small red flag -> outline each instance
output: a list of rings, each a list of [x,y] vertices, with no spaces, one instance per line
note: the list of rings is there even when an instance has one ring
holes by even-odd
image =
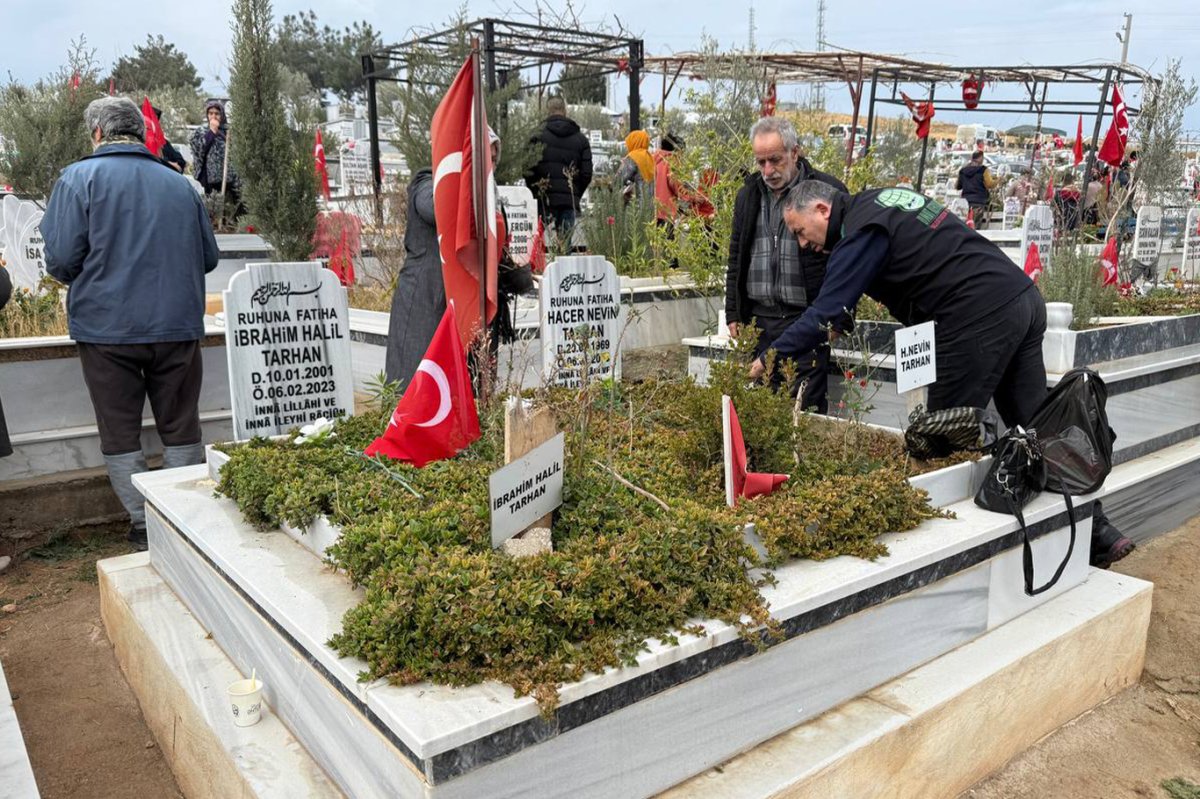
[[[323,195],[327,201],[330,199],[330,191],[328,171],[325,151],[320,128],[316,129],[314,152],[314,157],[316,173],[321,178],[321,186]]]
[[[1053,201],[1055,193],[1054,182],[1054,175],[1053,170],[1050,173],[1045,195],[1044,200],[1049,203]]]
[[[916,125],[916,137],[925,139],[929,133],[931,121],[935,114],[933,101],[917,102],[908,97],[905,93],[901,92],[901,96],[909,110],[913,121]]]
[[[81,78],[80,74],[78,70],[75,70],[70,78],[69,85],[72,91],[76,90],[80,87],[81,83]]]
[[[1109,238],[1101,255],[1101,263],[1103,274],[1103,285],[1118,285],[1118,251],[1117,242],[1115,237]]]
[[[973,73],[967,78],[962,81],[962,95],[964,106],[969,110],[974,110],[978,105],[983,85],[983,75],[977,80]]]
[[[144,143],[148,150],[156,156],[160,156],[166,140],[157,116],[155,113],[148,97],[144,97],[141,110],[145,123],[145,132]]]
[[[347,238],[348,232],[344,225],[341,230],[339,243],[332,254],[329,261],[329,267],[337,276],[342,285],[348,287],[353,285],[355,281],[353,254]]]
[[[1038,278],[1043,271],[1043,265],[1040,256],[1038,247],[1036,243],[1031,243],[1028,249],[1024,266],[1024,271],[1035,284]]]
[[[435,213],[446,299],[457,301],[461,310],[457,318],[462,343],[466,347],[482,330],[481,318],[467,309],[478,308],[480,303],[480,280],[486,281],[486,316],[489,323],[497,311],[497,254],[495,247],[489,247],[481,260],[479,248],[480,232],[476,230],[472,168],[474,150],[482,152],[487,183],[486,209],[483,222],[489,226],[488,237],[494,239],[496,214],[494,180],[489,146],[486,138],[476,146],[473,140],[473,59],[468,57],[434,114],[430,130],[434,181]],[[486,131],[486,117],[480,126]]]
[[[762,101],[761,116],[774,116],[777,105],[777,96],[776,81],[770,82],[766,96]]]
[[[109,96],[113,96],[115,93],[115,85],[114,78],[110,77],[109,83],[109,87],[108,92]]]
[[[1113,109],[1113,119],[1106,133],[1105,139],[1098,153],[1099,159],[1113,166],[1119,167],[1124,157],[1130,127],[1125,104],[1119,88],[1114,85],[1111,101]]]
[[[546,267],[546,255],[544,223],[539,214],[536,228],[536,232],[532,242],[530,258],[530,265],[531,269],[535,274],[539,274],[543,273]]]
[[[967,217],[965,221],[967,227],[973,230],[976,228],[974,217],[974,213],[973,208],[969,208]]]
[[[1084,160],[1083,145],[1083,130],[1082,115],[1078,116],[1077,132],[1074,144],[1074,165],[1078,165]]]
[[[747,457],[740,423],[730,397],[723,394],[723,429],[725,441],[725,473],[727,502],[731,507],[736,506],[737,497],[751,498],[771,493],[789,479],[789,475],[751,472],[747,471]]]
[[[431,462],[452,457],[480,437],[480,428],[468,369],[458,330],[454,305],[451,300],[426,352],[397,406],[383,435],[375,439],[365,450],[367,457],[381,454],[396,460],[407,461],[419,469]]]

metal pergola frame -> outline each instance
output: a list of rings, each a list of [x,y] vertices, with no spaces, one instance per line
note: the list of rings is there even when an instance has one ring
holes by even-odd
[[[448,58],[451,49],[463,39],[479,38],[487,91],[493,91],[506,84],[510,75],[559,64],[584,65],[592,68],[592,75],[628,74],[629,80],[630,128],[640,128],[640,81],[644,58],[643,41],[636,37],[588,32],[494,18],[485,18],[426,35],[361,56],[363,71],[367,84],[368,121],[371,139],[371,157],[375,195],[379,195],[381,188],[377,87],[379,81],[413,84],[408,72],[408,57],[415,51],[431,52],[435,58]],[[536,82],[523,84],[526,88],[537,89],[559,84],[560,80],[540,77]]]
[[[1087,168],[1089,173],[1094,163],[1101,122],[1109,102],[1109,90],[1114,81],[1128,86],[1159,82],[1145,70],[1132,64],[1104,62],[1068,65],[1034,66],[948,65],[862,51],[836,50],[819,52],[702,54],[690,52],[645,59],[645,69],[664,74],[663,103],[682,73],[699,80],[706,79],[705,69],[723,70],[737,61],[749,60],[765,69],[776,83],[845,82],[853,105],[851,129],[858,128],[864,83],[870,78],[866,147],[869,152],[875,130],[876,105],[883,104],[906,105],[899,95],[901,85],[915,84],[927,90],[927,96],[913,98],[916,102],[933,101],[938,84],[958,85],[971,74],[992,83],[1023,84],[1028,100],[991,100],[981,97],[976,109],[966,109],[958,93],[943,106],[970,112],[995,113],[1020,113],[1037,112],[1039,128],[1043,115],[1070,115],[1096,113]],[[1050,84],[1086,84],[1103,86],[1098,102],[1048,99],[1047,91]],[[922,188],[928,145],[928,136],[923,141],[915,189]],[[852,163],[856,137],[851,135],[847,147],[847,168]],[[880,86],[891,89],[888,96],[881,96]],[[1131,116],[1135,116],[1139,109],[1128,107]],[[669,88],[666,83],[666,75],[673,74]]]

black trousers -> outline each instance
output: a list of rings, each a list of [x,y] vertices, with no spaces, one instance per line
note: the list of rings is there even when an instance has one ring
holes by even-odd
[[[795,398],[803,385],[802,407],[806,409],[815,408],[818,413],[826,414],[828,410],[827,394],[829,357],[830,353],[828,345],[823,345],[797,358],[776,358],[775,371],[770,375],[771,386],[777,389],[781,387],[784,379],[781,368],[785,360],[796,364],[797,375],[789,389],[791,395]],[[755,317],[754,324],[760,333],[753,354],[755,358],[763,356],[777,339],[800,315],[788,317]]]
[[[2,404],[0,404],[0,457],[5,457],[13,454],[13,450],[11,444],[5,421]]]
[[[1046,375],[1042,352],[1042,342],[1046,328],[1045,304],[1039,291],[1032,286],[1000,309],[948,336],[938,336],[935,330],[937,379],[929,389],[927,408],[932,411],[961,406],[984,408],[992,399],[1006,426],[1026,425],[1047,394]]]
[[[79,343],[78,347],[85,381],[94,407],[104,456],[141,451],[142,410],[148,397],[160,437],[166,446],[181,446],[201,443],[201,432],[198,406],[203,374],[200,341],[114,345]]]

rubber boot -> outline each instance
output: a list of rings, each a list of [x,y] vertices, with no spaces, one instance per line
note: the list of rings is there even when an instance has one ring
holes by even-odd
[[[1096,568],[1106,569],[1126,556],[1135,549],[1135,544],[1108,520],[1099,501],[1094,504],[1090,558],[1090,564]]]
[[[132,483],[132,476],[148,470],[144,454],[140,451],[114,455],[105,455],[104,460],[112,487],[118,498],[130,517],[131,525],[128,540],[140,551],[144,551],[147,547],[144,498]]]
[[[187,445],[173,446],[164,446],[162,468],[168,469],[194,465],[204,462],[204,445],[200,443]]]

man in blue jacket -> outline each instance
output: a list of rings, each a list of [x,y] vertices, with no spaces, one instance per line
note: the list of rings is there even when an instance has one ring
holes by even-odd
[[[144,146],[144,120],[138,107],[127,98],[107,97],[92,101],[83,113],[95,152],[63,170],[53,190],[41,226],[47,271],[69,286],[67,305],[70,335],[77,343],[85,380],[95,410],[103,455],[112,486],[131,518],[130,539],[139,550],[147,548],[143,499],[130,482],[132,475],[147,470],[141,443],[142,409],[148,397],[164,447],[164,468],[188,465],[203,461],[198,405],[202,379],[201,340],[203,336],[204,275],[218,266],[218,249],[203,202],[187,180],[154,157]]]

